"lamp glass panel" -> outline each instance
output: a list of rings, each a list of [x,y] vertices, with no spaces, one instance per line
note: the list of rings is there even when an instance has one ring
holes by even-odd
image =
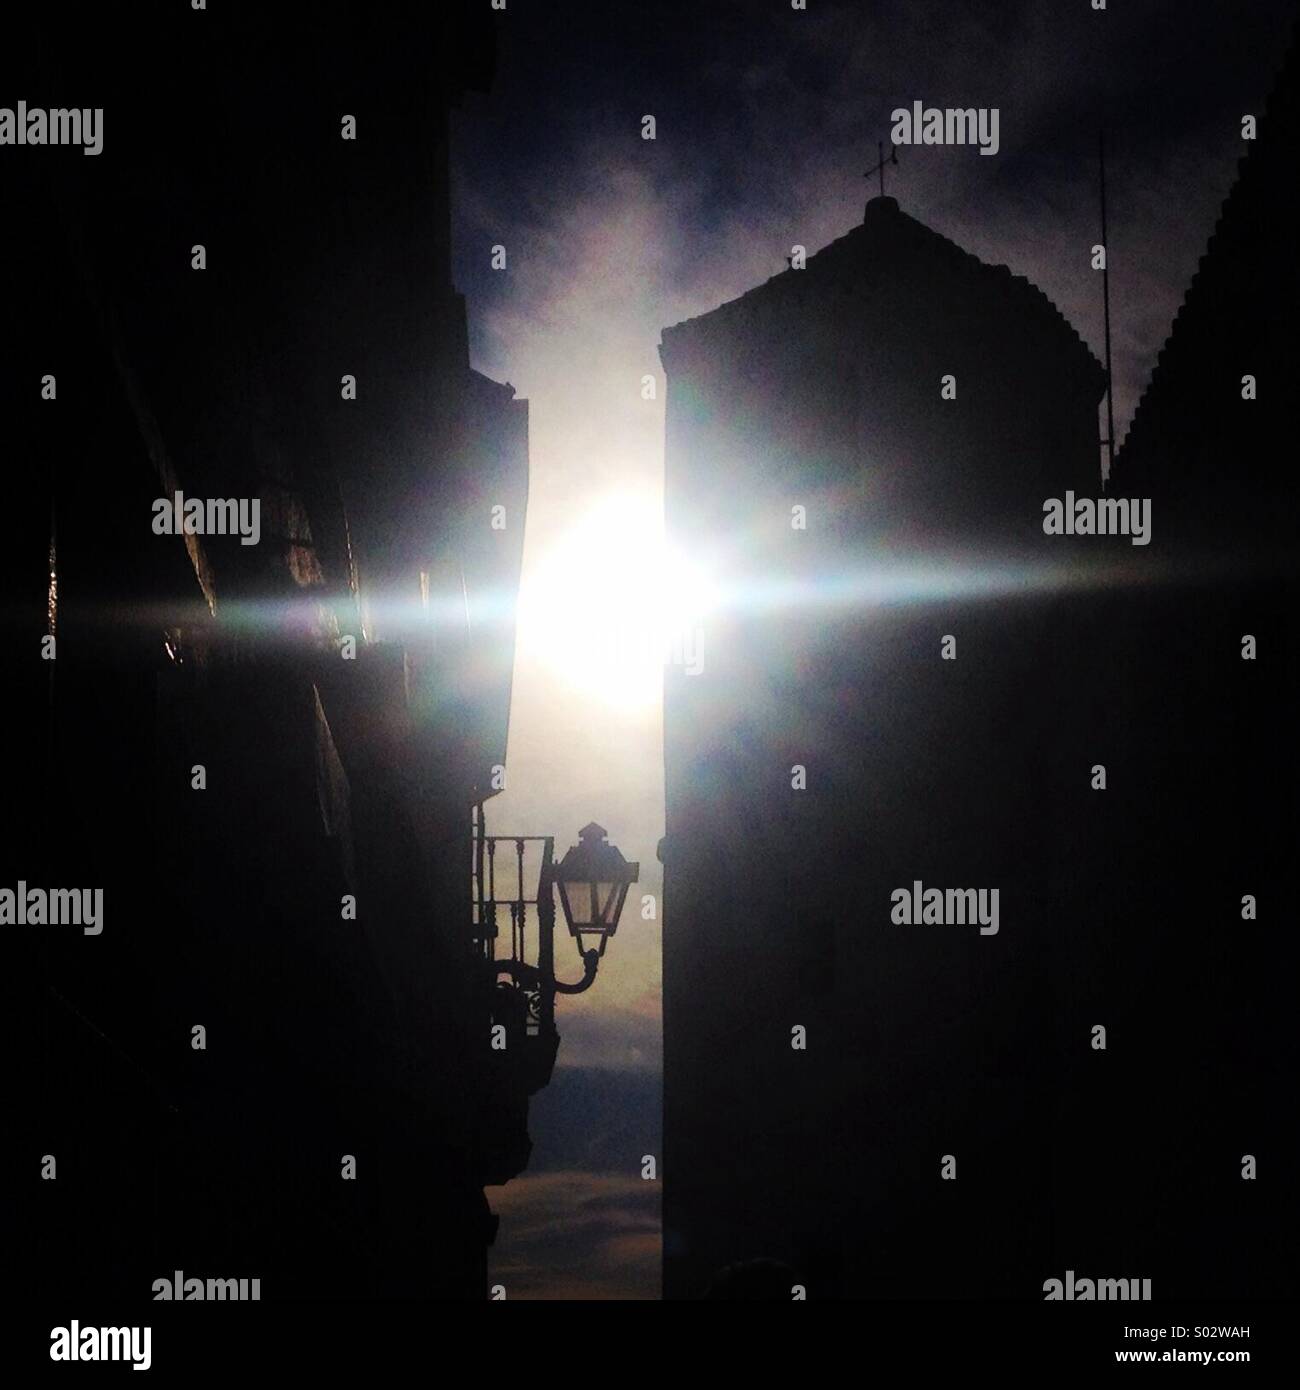
[[[618,889],[620,885],[614,882],[599,882],[594,884],[598,914],[597,920],[606,925],[612,923],[612,909],[615,904]]]
[[[559,889],[565,918],[571,929],[576,925],[575,907],[581,912],[580,894],[576,896],[570,894],[570,884],[560,879],[557,883]],[[582,885],[572,885],[579,889]]]
[[[577,931],[594,923],[599,924],[601,899],[595,895],[598,886],[586,880],[560,880],[561,894],[567,909],[566,915],[569,919],[572,930]]]

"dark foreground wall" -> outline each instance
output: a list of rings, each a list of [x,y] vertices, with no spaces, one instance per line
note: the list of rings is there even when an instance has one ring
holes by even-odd
[[[104,150],[5,149],[3,439],[9,490],[3,568],[7,759],[2,885],[103,890],[103,929],[4,925],[3,948],[6,1275],[17,1291],[149,1298],[158,1277],[260,1278],[262,1295],[483,1297],[492,1221],[481,1188],[517,1173],[528,1155],[525,1085],[486,1059],[491,985],[475,965],[470,938],[471,815],[505,749],[521,527],[503,539],[488,530],[488,495],[522,517],[527,485],[527,407],[468,368],[463,303],[449,281],[447,110],[490,78],[493,55],[486,12],[398,5],[359,24],[360,7],[192,13],[187,5],[51,11],[6,35],[5,99],[105,109]],[[151,504],[179,489],[188,497],[258,500],[261,537],[156,535]]]
[[[791,272],[703,319],[664,332],[668,395],[667,512],[670,540],[711,565],[726,601],[706,624],[704,673],[668,672],[665,713],[665,1286],[668,1297],[697,1298],[735,1262],[776,1258],[811,1297],[1040,1299],[1050,1278],[1151,1279],[1155,1298],[1294,1296],[1295,1134],[1289,1098],[1297,1057],[1290,1002],[1298,957],[1288,901],[1296,823],[1295,552],[1279,560],[1277,498],[1296,496],[1282,469],[1281,396],[1252,424],[1247,455],[1221,453],[1219,486],[1182,498],[1177,434],[1143,473],[1151,487],[1111,490],[1152,499],[1155,544],[1043,534],[1045,498],[1103,494],[1094,443],[1096,396],[1076,407],[1089,368],[1054,355],[1025,299],[1005,299],[1003,319],[966,310],[981,290],[974,267],[938,295],[900,293],[872,318],[878,281],[910,288],[911,261],[845,260],[854,237],[871,235],[872,204],[864,228],[825,251],[845,273]],[[1225,440],[1241,413],[1238,355],[1212,355],[1213,324],[1199,324],[1205,359],[1183,373],[1179,405]],[[998,889],[999,928],[895,922],[892,894],[914,885]],[[1258,242],[1233,254],[1275,257],[1248,280],[1273,302],[1210,295],[1210,313],[1294,317],[1295,278],[1276,256],[1275,221],[1257,220]],[[977,407],[939,400],[939,375],[974,342],[976,369],[1030,383],[1019,397],[980,377]],[[1273,332],[1257,340],[1258,372],[1287,381],[1294,348]],[[1141,436],[1157,441],[1158,408],[1148,403]],[[807,531],[790,526],[797,503],[808,503]]]

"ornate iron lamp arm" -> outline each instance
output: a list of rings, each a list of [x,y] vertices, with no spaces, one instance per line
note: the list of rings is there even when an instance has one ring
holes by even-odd
[[[537,967],[524,962],[506,959],[489,961],[491,974],[495,977],[504,974],[508,975],[519,985],[526,988],[536,988],[543,987],[545,983],[544,978]]]
[[[599,952],[593,948],[582,953],[584,972],[581,980],[574,983],[568,983],[555,979],[554,988],[559,993],[571,995],[580,993],[588,989],[595,980],[599,962]]]
[[[491,962],[492,973],[509,975],[520,985],[530,988],[551,986],[556,992],[569,995],[583,993],[595,980],[599,962],[599,951],[593,949],[583,952],[584,973],[579,981],[570,983],[559,980],[553,976],[548,980],[536,966],[513,960],[495,960]]]

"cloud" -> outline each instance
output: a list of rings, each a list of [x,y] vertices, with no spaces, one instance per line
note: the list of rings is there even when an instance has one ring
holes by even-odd
[[[489,1189],[490,1204],[500,1217],[499,1239],[490,1256],[490,1282],[505,1285],[507,1299],[590,1300],[651,1299],[660,1297],[661,1250],[659,1184],[628,1175],[570,1170],[526,1175],[500,1189]]]
[[[557,1060],[557,1068],[597,1068],[658,1071],[662,1068],[662,1006],[658,991],[645,990],[633,1000],[630,1008],[607,1007],[586,1009],[571,1005],[558,1020],[561,1036],[561,1044]]]
[[[551,1084],[534,1098],[529,1118],[535,1145],[529,1170],[530,1174],[570,1170],[638,1175],[643,1155],[661,1152],[662,1110],[662,1076],[650,1069],[618,1070],[595,1065],[557,1070]]]
[[[906,149],[892,186],[905,209],[993,263],[1006,263],[1047,291],[1098,353],[1101,348],[1100,288],[1088,256],[1097,235],[1096,134],[1104,120],[1111,130],[1112,279],[1118,421],[1123,429],[1162,343],[1241,155],[1239,112],[1261,108],[1277,62],[1264,36],[1286,37],[1289,5],[1261,0],[1247,40],[1233,5],[1206,4],[1192,24],[1181,4],[1159,3],[1098,13],[1008,0],[957,7],[940,0],[818,4],[798,14],[722,0],[707,8],[658,0],[652,26],[641,6],[612,4],[581,22],[581,46],[561,54],[518,15],[504,28],[503,70],[477,129],[465,120],[457,189],[463,243],[502,239],[520,250],[509,276],[484,277],[480,255],[471,270],[475,344],[487,368],[528,384],[544,422],[556,402],[575,445],[629,443],[639,467],[658,454],[658,418],[620,408],[629,373],[654,369],[658,329],[717,306],[779,271],[794,241],[816,250],[855,224],[870,190],[861,177],[899,104],[998,106],[1003,152],[989,160],[968,149]],[[656,142],[636,136],[643,111],[658,118]]]

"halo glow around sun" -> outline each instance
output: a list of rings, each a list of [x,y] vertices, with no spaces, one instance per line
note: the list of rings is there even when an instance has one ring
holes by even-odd
[[[519,604],[519,643],[575,693],[630,713],[644,713],[656,708],[662,698],[664,664],[672,662],[694,672],[704,664],[702,619],[709,602],[709,588],[699,567],[669,553],[664,544],[662,510],[658,497],[649,492],[618,492],[598,501],[560,533],[526,576]]]

